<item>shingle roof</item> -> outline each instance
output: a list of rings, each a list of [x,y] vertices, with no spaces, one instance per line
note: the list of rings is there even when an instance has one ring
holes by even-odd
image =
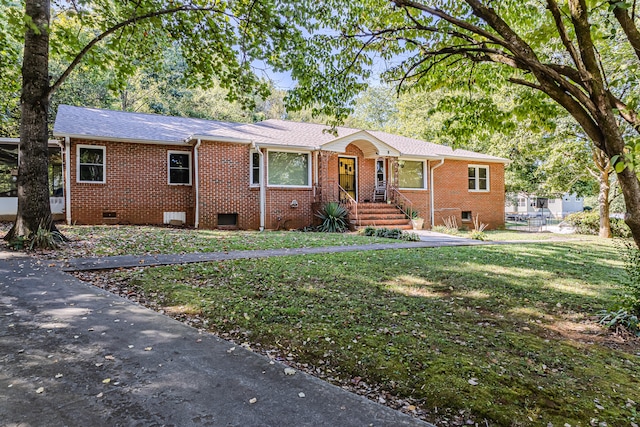
[[[272,119],[252,124],[235,123],[138,113],[126,112],[60,105],[54,126],[54,136],[69,136],[105,139],[162,142],[169,144],[185,144],[194,138],[229,139],[239,141],[278,146],[307,147],[311,149],[317,149],[336,140],[363,131],[359,129],[344,127],[336,127],[337,135],[330,133],[326,125],[296,122]],[[505,159],[464,150],[454,150],[450,147],[379,131],[366,131],[371,135],[400,152],[403,156],[462,158],[499,162],[509,162]]]

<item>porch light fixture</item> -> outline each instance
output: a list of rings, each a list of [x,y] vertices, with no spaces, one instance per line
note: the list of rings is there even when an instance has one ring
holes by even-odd
[[[298,206],[298,201],[294,199],[294,200],[291,201],[290,206],[292,208],[297,208]]]

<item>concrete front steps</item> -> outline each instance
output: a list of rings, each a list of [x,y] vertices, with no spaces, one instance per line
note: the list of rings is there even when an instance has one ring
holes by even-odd
[[[358,221],[352,211],[349,215],[349,222],[354,229],[364,228],[369,226],[377,228],[397,228],[405,230],[412,230],[411,222],[398,208],[393,205],[385,203],[358,203]]]

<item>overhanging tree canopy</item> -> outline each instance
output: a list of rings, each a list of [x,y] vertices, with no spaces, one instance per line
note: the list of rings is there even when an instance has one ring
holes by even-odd
[[[20,131],[20,158],[18,174],[18,212],[14,226],[5,238],[10,240],[20,236],[29,237],[40,228],[54,229],[49,204],[47,176],[47,116],[50,97],[80,65],[113,69],[124,78],[134,73],[136,60],[143,60],[148,64],[158,60],[168,44],[177,46],[187,65],[187,76],[193,84],[203,87],[213,86],[215,76],[229,94],[229,98],[252,102],[256,93],[266,95],[269,87],[253,73],[252,64],[256,59],[276,64],[281,52],[299,39],[299,32],[288,25],[275,0],[233,0],[212,2],[205,0],[148,0],[126,1],[98,0],[54,1],[53,6],[49,0],[6,1],[1,7],[2,14],[0,48],[3,57],[0,63],[0,76],[16,75],[15,64],[22,58],[21,114]],[[51,75],[49,65],[50,52],[68,63],[59,75]],[[22,51],[15,47],[21,43],[25,46]]]
[[[366,86],[366,79],[386,60],[385,78],[403,86],[429,81],[432,70],[447,68],[451,78],[467,77],[475,72],[491,73],[493,77],[543,93],[566,110],[577,122],[593,144],[617,164],[618,178],[628,210],[626,220],[632,231],[636,244],[640,244],[640,183],[632,167],[623,167],[628,146],[634,146],[640,126],[637,110],[637,68],[640,63],[640,33],[634,3],[614,0],[596,2],[591,0],[506,0],[498,2],[475,0],[451,1],[447,0],[415,1],[404,0],[351,2],[332,0],[319,3],[301,0],[293,7],[306,12],[298,17],[297,23],[311,34],[304,56],[294,54],[290,57],[300,85],[289,98],[293,106],[307,105],[310,100],[320,101],[315,111],[345,117],[355,94]],[[447,73],[438,73],[439,79]]]

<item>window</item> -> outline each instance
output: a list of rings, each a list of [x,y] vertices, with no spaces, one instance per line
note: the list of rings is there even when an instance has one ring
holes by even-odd
[[[488,166],[481,166],[469,165],[468,170],[468,187],[469,191],[489,191],[489,170]]]
[[[103,146],[78,145],[77,157],[78,157],[77,182],[99,183],[105,183],[105,156],[106,148]]]
[[[18,159],[18,144],[0,144],[0,197],[17,197],[17,181]]]
[[[308,187],[310,184],[310,173],[311,171],[309,157],[309,153],[280,152],[268,151],[268,184],[275,186]]]
[[[191,185],[191,152],[168,151],[169,184],[180,185]]]
[[[401,160],[398,162],[399,170],[399,188],[413,188],[420,189],[425,188],[425,184],[424,161],[417,161]]]
[[[470,211],[462,211],[461,214],[461,218],[463,222],[471,222],[472,220],[472,212]]]
[[[260,184],[261,175],[260,166],[260,156],[259,152],[255,151],[251,151],[250,164],[250,185],[256,186]]]
[[[518,201],[518,206],[521,207],[525,207],[526,205],[526,199],[524,198],[519,198]]]

